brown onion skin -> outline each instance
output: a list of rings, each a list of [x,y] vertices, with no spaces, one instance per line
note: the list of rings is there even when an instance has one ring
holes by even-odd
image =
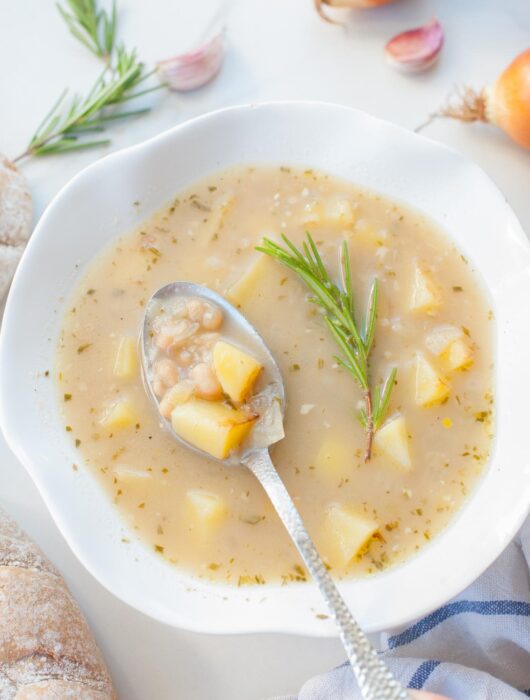
[[[517,143],[522,146],[530,149],[530,49],[527,49],[512,62],[501,75],[493,86],[488,98],[488,117]]]

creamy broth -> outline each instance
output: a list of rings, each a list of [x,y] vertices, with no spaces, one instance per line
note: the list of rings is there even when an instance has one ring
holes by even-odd
[[[474,486],[487,461],[492,439],[492,356],[493,315],[480,280],[450,240],[422,215],[390,200],[325,174],[282,167],[242,167],[219,173],[196,184],[131,233],[111,243],[87,269],[70,298],[58,346],[57,375],[65,426],[78,452],[77,467],[93,471],[134,533],[169,562],[208,579],[240,585],[306,580],[299,556],[260,486],[242,466],[227,467],[189,451],[161,429],[158,412],[144,392],[136,345],[147,300],[161,286],[178,279],[198,282],[226,295],[253,323],[269,345],[283,373],[287,399],[285,438],[271,449],[273,459],[323,556],[336,577],[368,575],[406,559],[440,532],[454,516]],[[378,317],[370,370],[374,383],[396,365],[398,374],[384,426],[395,424],[376,441],[372,460],[364,462],[365,433],[355,416],[363,395],[353,378],[333,359],[338,350],[315,306],[309,303],[307,290],[293,273],[254,249],[265,236],[277,239],[282,232],[299,245],[310,230],[327,267],[338,277],[338,248],[345,238],[349,244],[358,315],[363,313],[369,286],[375,275],[380,281]]]

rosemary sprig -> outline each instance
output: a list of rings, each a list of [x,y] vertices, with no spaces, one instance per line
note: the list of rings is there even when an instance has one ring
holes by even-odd
[[[365,462],[371,458],[373,439],[375,433],[381,425],[389,405],[392,390],[396,379],[397,369],[393,367],[382,386],[378,383],[373,389],[369,375],[369,357],[374,343],[379,287],[378,279],[374,279],[369,292],[365,316],[361,323],[357,323],[355,316],[355,307],[348,244],[344,241],[340,250],[341,288],[333,281],[324,265],[313,238],[308,232],[300,250],[283,234],[284,247],[266,237],[257,250],[274,258],[297,274],[310,290],[312,294],[310,301],[323,309],[326,324],[341,351],[342,356],[335,356],[336,361],[352,375],[362,390],[365,405],[358,415],[358,419],[365,429],[367,437],[365,453]]]
[[[38,128],[25,151],[12,160],[16,162],[27,156],[39,156],[76,151],[108,144],[110,139],[86,139],[87,135],[104,131],[106,123],[112,120],[131,117],[148,112],[150,108],[144,108],[126,111],[118,109],[126,102],[153,90],[160,89],[159,85],[138,92],[137,87],[152,74],[144,72],[144,65],[137,57],[136,50],[128,51],[120,45],[116,50],[115,60],[112,67],[107,67],[96,81],[85,97],[76,94],[66,102],[67,91],[64,91]]]
[[[135,49],[127,50],[124,46],[116,44],[116,5],[114,0],[110,13],[98,8],[97,0],[65,0],[68,9],[58,4],[58,9],[73,35],[96,56],[105,60],[106,67],[85,96],[74,94],[68,101],[66,89],[61,95],[39,126],[30,141],[26,150],[12,160],[16,162],[28,156],[41,156],[76,151],[110,144],[110,140],[106,138],[93,138],[87,135],[103,132],[108,122],[147,113],[151,108],[127,110],[121,109],[123,103],[164,87],[160,84],[138,91],[139,86],[156,71],[145,71],[145,65],[139,60]]]
[[[57,8],[65,21],[73,36],[98,57],[110,63],[115,45],[116,35],[116,4],[114,0],[109,14],[103,9],[99,9],[95,0],[65,0],[66,8],[57,3]]]

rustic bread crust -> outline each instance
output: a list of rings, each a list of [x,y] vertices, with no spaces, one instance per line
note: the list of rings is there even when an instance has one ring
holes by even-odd
[[[31,228],[33,212],[31,195],[28,183],[25,177],[9,159],[0,154],[0,299],[4,296],[8,289],[13,275],[31,232]]]
[[[0,697],[4,700],[36,700],[45,698],[51,700],[114,700],[116,696],[103,660],[84,617],[69,592],[62,578],[38,548],[12,520],[0,509]]]

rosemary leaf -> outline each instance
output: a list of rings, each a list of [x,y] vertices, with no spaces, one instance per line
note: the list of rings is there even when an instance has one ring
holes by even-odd
[[[159,84],[142,89],[138,89],[155,71],[145,71],[144,64],[139,60],[135,49],[131,50],[116,44],[117,17],[115,0],[109,13],[99,8],[97,0],[63,0],[63,4],[57,4],[57,8],[73,36],[98,57],[105,61],[105,68],[85,96],[74,94],[68,101],[66,89],[62,94],[36,130],[25,151],[12,160],[18,161],[25,157],[58,154],[102,146],[110,143],[109,139],[85,139],[88,134],[104,131],[108,122],[118,119],[126,119],[146,113],[150,108],[121,109],[125,103],[164,87]]]
[[[57,3],[58,9],[73,36],[96,56],[109,62],[114,49],[116,37],[116,4],[114,0],[110,15],[103,9],[98,9],[96,0],[65,0],[67,8]]]

